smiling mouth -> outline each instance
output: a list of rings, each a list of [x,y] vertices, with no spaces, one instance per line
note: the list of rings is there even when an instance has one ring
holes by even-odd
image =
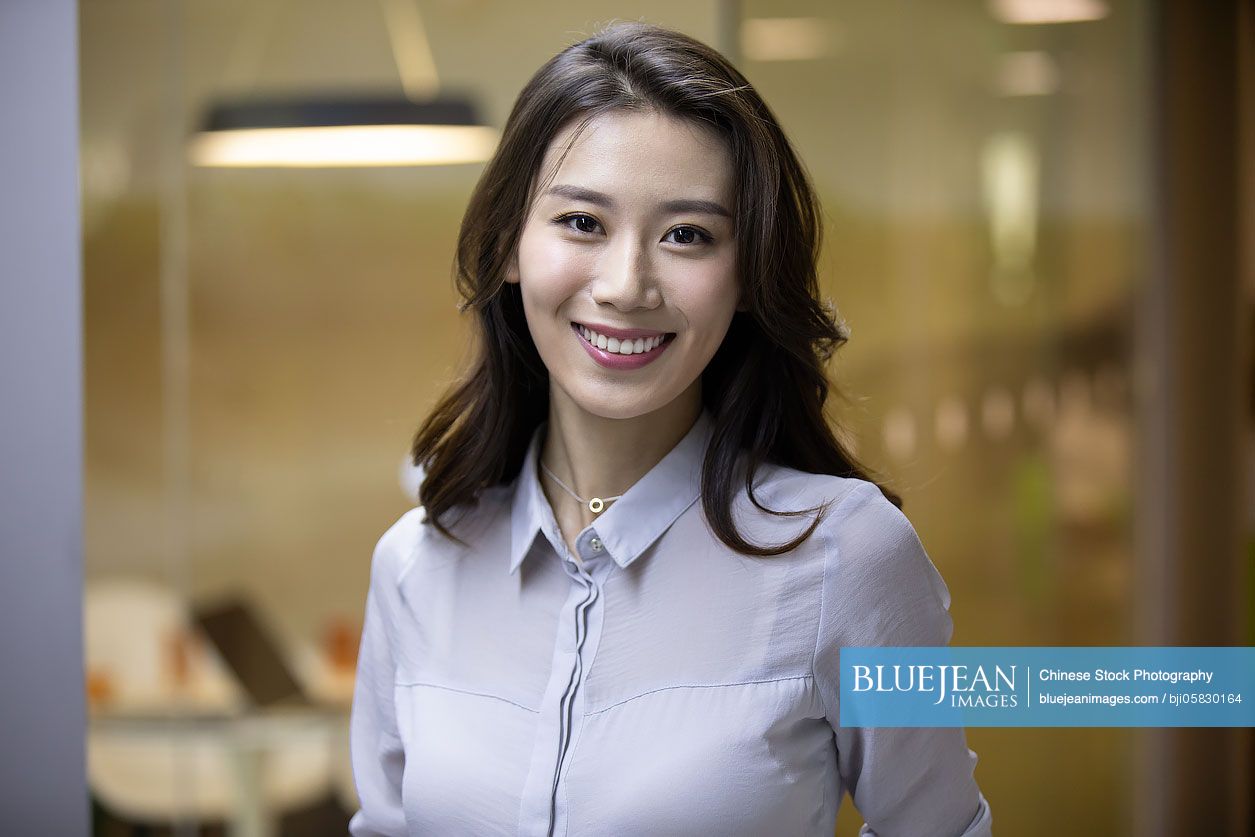
[[[598,334],[591,329],[577,322],[571,321],[571,327],[587,344],[604,352],[625,357],[650,354],[675,339],[677,333],[667,332],[659,336],[631,340],[606,337]],[[622,351],[625,345],[631,345],[633,350],[626,352]],[[640,350],[635,349],[639,340]],[[600,345],[604,341],[605,345]]]

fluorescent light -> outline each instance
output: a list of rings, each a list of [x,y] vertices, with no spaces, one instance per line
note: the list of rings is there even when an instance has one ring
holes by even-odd
[[[420,125],[371,125],[244,129],[202,132],[191,140],[188,151],[190,161],[197,166],[262,167],[408,166],[483,162],[491,155],[497,140],[495,130],[481,126]]]
[[[741,27],[741,48],[745,59],[761,62],[797,60],[812,60],[829,56],[834,52],[839,39],[831,21],[815,17],[793,18],[755,18],[743,20]]]
[[[1109,11],[1107,4],[1104,0],[989,0],[988,6],[991,14],[999,21],[1010,24],[1043,24],[1092,21],[1106,17]]]
[[[492,154],[498,138],[495,131],[479,123],[471,102],[460,98],[436,98],[417,101],[394,97],[293,97],[221,102],[209,109],[202,130],[188,141],[188,157],[193,164],[201,166],[304,167],[432,165],[483,162]]]

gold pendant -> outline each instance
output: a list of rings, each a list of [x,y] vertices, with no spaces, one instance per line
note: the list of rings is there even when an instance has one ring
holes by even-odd
[[[602,511],[604,507],[604,501],[600,498],[593,497],[589,502],[590,511],[594,513],[598,513]]]

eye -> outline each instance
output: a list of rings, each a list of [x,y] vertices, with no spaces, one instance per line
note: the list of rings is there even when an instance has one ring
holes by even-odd
[[[594,218],[586,214],[580,213],[571,213],[554,218],[554,222],[574,231],[586,234],[591,234],[595,232],[600,223]],[[571,222],[575,222],[573,227]]]
[[[672,235],[676,235],[675,243],[683,245],[690,245],[703,243],[708,244],[713,241],[713,237],[709,234],[698,228],[690,226],[682,226],[674,229],[668,233],[668,236]]]

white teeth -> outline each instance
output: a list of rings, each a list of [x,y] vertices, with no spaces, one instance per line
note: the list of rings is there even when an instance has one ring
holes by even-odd
[[[580,333],[592,344],[611,353],[617,353],[626,355],[644,353],[657,347],[664,340],[665,334],[650,338],[638,338],[634,340],[624,340],[599,334],[583,326],[579,326]]]

